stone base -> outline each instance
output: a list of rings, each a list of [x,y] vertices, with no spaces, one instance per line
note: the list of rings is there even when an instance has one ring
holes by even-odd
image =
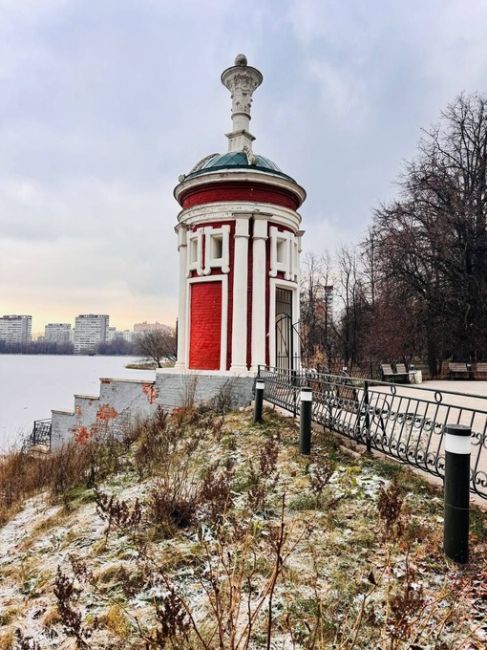
[[[153,414],[158,407],[170,411],[180,407],[213,403],[218,408],[235,408],[247,405],[251,403],[254,374],[247,372],[241,375],[229,372],[205,371],[183,371],[173,368],[157,370],[155,381],[101,378],[99,395],[74,395],[74,411],[52,410],[51,427],[51,441],[53,450],[73,439],[84,441],[92,435],[110,431],[117,435],[127,431],[137,418],[144,418]]]
[[[104,432],[111,432],[118,435],[130,428],[137,418],[144,418],[153,414],[157,407],[157,393],[154,381],[146,380],[128,379],[101,378],[99,395],[74,395],[74,411],[51,410],[51,446],[54,450],[73,438],[82,441],[96,434],[103,435]]]
[[[156,372],[157,404],[165,409],[170,410],[178,407],[213,403],[235,408],[248,405],[253,399],[252,394],[254,375],[250,373],[239,375],[231,372],[211,371],[190,371],[182,372],[178,369],[161,369]]]

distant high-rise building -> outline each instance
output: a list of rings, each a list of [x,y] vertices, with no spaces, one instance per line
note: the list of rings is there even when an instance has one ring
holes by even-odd
[[[98,345],[107,341],[109,325],[109,315],[93,314],[83,314],[76,317],[74,331],[74,349],[75,353],[94,353]]]
[[[20,344],[30,342],[32,339],[32,315],[5,315],[0,318],[0,340],[4,341],[8,344]]]
[[[119,333],[115,326],[111,326],[113,327],[108,327],[107,332],[106,342],[110,343],[111,342],[118,338]]]
[[[123,340],[127,342],[132,342],[133,335],[134,333],[129,330],[119,330],[115,327],[109,327],[107,334],[107,342],[111,342],[117,340]]]
[[[45,333],[44,340],[47,342],[62,344],[70,343],[72,340],[72,329],[71,324],[67,323],[50,323],[45,326]]]
[[[121,332],[122,335],[124,340],[129,343],[133,342],[134,334],[132,331],[126,329]]]
[[[333,307],[334,297],[334,288],[331,284],[324,287],[324,304],[326,311],[328,323],[333,323],[334,313]]]
[[[169,332],[171,328],[168,326],[159,322],[151,323],[145,321],[141,323],[134,324],[133,330],[135,335],[140,335],[155,331]]]

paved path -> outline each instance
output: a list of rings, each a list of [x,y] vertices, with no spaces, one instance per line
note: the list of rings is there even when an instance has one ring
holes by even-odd
[[[448,403],[454,403],[466,407],[482,409],[487,411],[487,381],[478,381],[432,380],[415,385],[407,385],[395,384],[396,390],[402,394],[414,396],[418,389],[428,389],[423,391],[425,395],[431,390],[436,390],[466,394],[461,396],[457,395],[453,397],[444,392],[444,401]],[[478,398],[472,397],[473,396],[478,396]]]

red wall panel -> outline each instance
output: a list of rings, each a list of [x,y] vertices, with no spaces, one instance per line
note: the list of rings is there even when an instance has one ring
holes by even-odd
[[[221,336],[222,283],[218,281],[211,281],[191,284],[190,317],[190,344],[189,365],[190,369],[220,370]]]

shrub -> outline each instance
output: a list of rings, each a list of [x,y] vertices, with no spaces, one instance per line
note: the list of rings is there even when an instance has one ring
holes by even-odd
[[[148,508],[148,514],[149,520],[159,534],[161,534],[165,537],[170,537],[179,530],[183,530],[192,526],[196,520],[198,497],[197,491],[194,485],[181,487],[177,482],[164,481],[159,483],[151,492]]]

